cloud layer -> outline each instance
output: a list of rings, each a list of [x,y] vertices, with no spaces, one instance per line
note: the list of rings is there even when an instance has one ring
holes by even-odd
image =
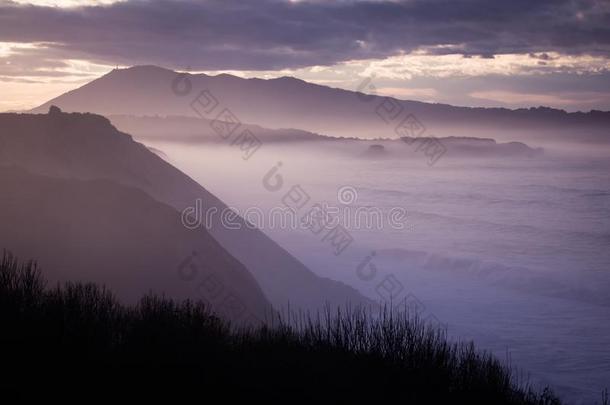
[[[47,43],[46,54],[50,59],[54,54],[62,58],[85,59],[100,63],[129,65],[148,63],[177,68],[207,69],[268,70],[334,64],[349,60],[381,58],[415,51],[437,54],[492,55],[552,52],[569,55],[610,56],[610,2],[598,0],[523,0],[501,1],[473,0],[347,1],[290,1],[270,0],[248,1],[226,0],[164,0],[156,1],[133,0],[109,5],[72,8],[29,6],[5,1],[0,4],[0,42]]]
[[[274,77],[289,75],[317,83],[354,90],[364,77],[374,77],[379,94],[460,105],[524,107],[543,104],[570,110],[610,109],[610,92],[607,85],[610,75],[610,1],[604,0],[336,0],[154,0],[20,0],[16,2],[0,0],[0,92],[6,96],[0,103],[0,110],[31,107],[104,74],[117,65],[153,64],[180,70],[215,72],[226,71],[246,77]]]

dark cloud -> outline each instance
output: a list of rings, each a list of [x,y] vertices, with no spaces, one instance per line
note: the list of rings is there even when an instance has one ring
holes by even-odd
[[[112,64],[157,64],[175,68],[268,70],[330,64],[353,59],[380,58],[425,47],[433,53],[457,53],[489,57],[505,53],[527,53],[536,54],[554,51],[570,54],[610,55],[610,6],[606,0],[517,0],[505,1],[469,0],[351,1],[292,2],[275,0],[246,1],[226,0],[170,0],[154,1],[134,0],[111,5],[71,9],[46,7],[22,6],[5,2],[0,4],[0,41],[21,42],[52,42],[50,52]]]
[[[62,52],[52,47],[47,47],[43,44],[35,47],[13,47],[8,55],[0,56],[0,81],[18,81],[20,77],[24,83],[31,82],[36,78],[45,78],[44,82],[49,82],[50,78],[72,77],[91,77],[91,73],[85,72],[79,72],[67,70],[71,66],[63,59],[67,59],[71,56],[70,52]],[[12,76],[13,80],[9,80]],[[22,79],[25,77],[29,79]]]

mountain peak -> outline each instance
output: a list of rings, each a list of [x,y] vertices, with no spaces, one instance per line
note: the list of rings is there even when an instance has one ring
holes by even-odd
[[[165,73],[169,72],[171,73],[175,73],[174,71],[166,68],[161,67],[154,65],[137,65],[129,67],[122,69],[114,69],[113,72],[119,72],[142,73],[159,73],[163,72]]]
[[[122,68],[115,68],[100,78],[112,78],[120,80],[127,78],[141,79],[144,78],[157,78],[166,76],[170,74],[173,75],[177,73],[174,71],[154,65],[137,65],[132,67]]]
[[[181,97],[171,90],[179,73],[157,66],[143,65],[113,71],[101,78],[56,98],[33,110],[35,112],[47,112],[50,105],[60,106],[64,111],[87,111],[109,115],[183,115],[198,116],[190,104],[204,88],[208,90],[221,108],[229,108],[239,120],[270,128],[293,128],[340,137],[358,137],[363,138],[396,137],[395,127],[409,116],[413,116],[418,123],[417,127],[436,136],[488,136],[491,127],[500,138],[525,140],[542,133],[564,133],[567,138],[577,131],[588,133],[590,138],[607,140],[610,113],[573,113],[542,107],[515,110],[496,108],[471,108],[394,99],[396,122],[389,125],[388,118],[379,116],[388,101],[380,95],[368,95],[312,83],[288,76],[271,79],[245,79],[228,74],[212,76],[201,74],[188,74],[191,90],[188,97]],[[405,135],[422,136],[421,132]]]

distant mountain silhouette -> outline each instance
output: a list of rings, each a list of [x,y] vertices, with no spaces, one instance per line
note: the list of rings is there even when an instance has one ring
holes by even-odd
[[[170,117],[113,115],[107,117],[121,130],[129,133],[142,142],[161,141],[174,141],[186,143],[212,143],[229,145],[226,141],[215,133],[210,120],[192,117],[168,116]],[[379,157],[413,158],[413,149],[420,147],[427,139],[404,138],[367,140],[358,138],[337,138],[294,129],[269,129],[254,125],[243,123],[243,128],[249,130],[259,138],[264,144],[276,144],[330,142],[345,146],[345,152],[349,154],[349,147],[369,146],[388,146],[392,151],[375,148],[370,148],[362,155],[366,157],[381,158]],[[542,148],[533,148],[521,142],[500,143],[490,138],[460,137],[440,137],[438,138],[448,151],[448,156],[455,157],[483,158],[494,157],[532,157],[539,156],[542,152]],[[414,146],[408,149],[403,143]]]
[[[229,108],[239,120],[272,128],[295,128],[334,136],[359,137],[396,137],[395,127],[404,117],[411,114],[422,124],[428,134],[439,136],[478,136],[525,141],[532,138],[605,142],[610,141],[610,112],[593,111],[586,113],[572,113],[544,107],[512,110],[501,108],[473,108],[391,99],[323,86],[288,77],[267,80],[259,79],[245,79],[225,74],[216,76],[181,74],[154,66],[138,66],[127,69],[116,69],[102,77],[52,100],[33,110],[35,112],[46,112],[52,103],[67,111],[92,112],[103,114],[142,115],[197,115],[190,105],[203,89],[209,90],[220,106]],[[395,108],[389,104],[382,105],[384,101],[398,104]]]
[[[107,118],[120,130],[128,133],[138,140],[146,141],[161,140],[200,143],[200,142],[227,143],[225,139],[220,137],[211,126],[213,120],[184,116],[170,116],[166,117],[154,116],[108,115]],[[342,138],[335,138],[296,129],[270,129],[242,122],[243,129],[248,129],[258,138],[265,143],[272,142],[295,142],[308,141],[337,140]]]
[[[116,130],[105,117],[92,114],[68,114],[54,110],[49,114],[34,115],[20,114],[0,114],[0,166],[17,166],[36,174],[64,179],[95,180],[103,179],[124,186],[141,190],[160,203],[173,207],[175,216],[172,231],[177,233],[176,227],[181,227],[179,211],[194,205],[197,199],[201,199],[204,208],[216,207],[219,213],[226,208],[225,204],[194,181],[156,155],[143,145],[133,141],[132,137]],[[220,214],[212,217],[210,233],[229,254],[241,262],[259,283],[264,294],[277,309],[285,308],[289,303],[294,308],[315,309],[328,304],[364,303],[368,301],[353,289],[341,283],[315,275],[301,263],[259,230],[248,227],[240,217],[234,221],[242,225],[240,229],[229,229],[221,224]],[[178,264],[170,260],[162,264],[172,265],[167,271],[172,272]],[[169,237],[166,249],[177,249],[182,246],[174,246]],[[168,225],[158,228],[158,233],[165,233]],[[178,260],[179,255],[175,252],[168,256]],[[29,257],[37,257],[28,253],[14,252]],[[185,254],[189,253],[192,245],[187,244]],[[156,207],[167,215],[167,208]],[[129,211],[136,210],[132,201]],[[202,229],[191,231],[197,236]],[[93,227],[87,231],[95,233],[97,229]],[[10,233],[3,239],[10,242]],[[39,194],[32,194],[32,198],[38,198]],[[92,209],[90,215],[98,215]],[[45,209],[42,203],[39,209]],[[161,248],[154,244],[154,249]],[[219,264],[218,271],[223,270]]]

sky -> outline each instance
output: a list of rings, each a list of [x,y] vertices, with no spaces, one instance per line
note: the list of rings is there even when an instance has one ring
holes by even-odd
[[[610,0],[311,0],[121,0],[52,0],[14,1],[0,0],[0,111],[29,109],[98,77],[117,67],[151,64],[182,71],[234,74],[245,77],[265,77],[293,76],[323,85],[423,101],[468,106],[521,108],[544,105],[571,111],[610,110]],[[366,89],[360,86],[368,78]]]

